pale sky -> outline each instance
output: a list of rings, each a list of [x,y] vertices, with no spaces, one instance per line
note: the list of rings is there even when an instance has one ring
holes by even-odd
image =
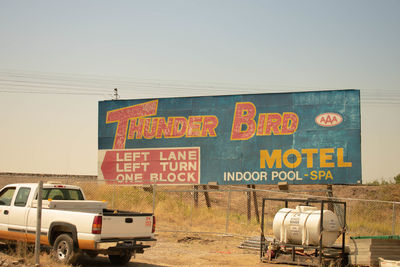
[[[111,99],[113,88],[118,87],[121,99],[164,97],[300,91],[335,89],[361,89],[362,153],[363,182],[391,178],[399,174],[400,88],[400,1],[205,1],[19,1],[1,0],[0,8],[0,172],[19,172],[97,175],[97,101]]]

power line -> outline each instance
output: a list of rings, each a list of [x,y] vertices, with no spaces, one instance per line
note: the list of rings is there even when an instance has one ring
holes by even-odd
[[[284,90],[258,85],[254,85],[223,83],[217,82],[211,83],[168,80],[127,78],[125,77],[113,77],[90,75],[35,72],[0,70],[0,92],[5,93],[34,94],[57,94],[80,95],[102,95],[109,94],[110,90],[105,88],[112,88],[116,86],[120,88],[124,88],[124,93],[130,96],[134,92],[133,98],[140,98],[147,97],[151,98],[158,97],[186,96],[196,94],[196,96],[207,95],[245,94],[264,93],[280,93]],[[400,90],[392,89],[382,89],[362,88],[361,101],[365,103],[380,104],[400,104]],[[309,87],[293,87],[285,90],[291,92],[299,90],[308,91],[312,89],[325,90],[339,90],[343,88],[331,88]],[[275,87],[289,86],[281,84]]]
[[[130,77],[98,75],[71,74],[61,73],[51,73],[32,71],[28,72],[14,71],[8,71],[0,70],[0,76],[1,73],[14,76],[29,78],[37,78],[44,79],[70,81],[88,82],[101,83],[123,83],[143,85],[164,86],[182,86],[194,88],[217,88],[236,89],[240,88],[247,89],[251,88],[261,89],[265,89],[265,85],[254,84],[211,82],[185,81],[154,79],[155,78],[147,79],[143,78],[139,79],[135,77]],[[278,81],[274,87],[280,87],[302,89],[316,89],[337,90],[343,88],[332,87],[310,86],[301,86],[290,84],[283,84]],[[362,90],[374,90],[390,92],[399,92],[399,89],[366,88]],[[278,89],[274,88],[273,91],[281,91]]]
[[[32,83],[24,81],[7,82],[3,82],[1,78],[0,79],[0,86],[12,88],[38,88],[43,90],[47,89],[52,90],[62,90],[77,91],[82,92],[80,91],[95,92],[101,92],[106,93],[109,91],[102,88],[90,88],[83,86],[73,86],[62,84],[47,84],[49,85],[42,83]]]
[[[104,96],[104,94],[96,93],[88,93],[70,92],[64,92],[40,91],[20,91],[4,90],[0,89],[0,92],[3,93],[23,94],[47,94],[51,95],[53,94],[58,95],[56,94],[63,95],[99,95]]]
[[[5,72],[8,75],[13,75],[22,78],[26,78],[30,79],[35,78],[51,80],[64,81],[68,81],[69,85],[73,82],[79,84],[93,82],[97,85],[100,84],[108,84],[107,87],[114,83],[145,87],[162,88],[170,88],[187,90],[188,89],[204,89],[221,90],[225,91],[233,89],[236,91],[246,90],[247,93],[251,88],[253,91],[266,90],[279,92],[283,90],[275,88],[273,89],[260,85],[236,84],[219,83],[215,82],[214,83],[174,81],[170,80],[143,79],[140,81],[136,79],[127,81],[125,77],[120,77],[112,79],[106,78],[98,79],[91,76],[77,75],[73,76],[65,74],[63,76],[50,74],[43,76],[43,74],[38,75],[32,74],[27,75],[25,74]],[[295,86],[278,84],[276,87],[284,87],[296,89],[316,89],[320,90],[323,89],[329,90],[341,89],[343,88],[327,88],[304,86]],[[378,89],[381,91],[398,93],[400,90],[390,89]],[[377,89],[365,89],[363,90],[379,90]],[[65,86],[65,83],[61,84]],[[128,91],[131,88],[127,88]]]

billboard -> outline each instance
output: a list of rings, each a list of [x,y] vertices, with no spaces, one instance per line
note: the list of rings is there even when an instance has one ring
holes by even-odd
[[[327,91],[192,97],[99,101],[98,142],[99,179],[110,183],[127,184],[274,184],[285,182],[291,184],[352,184],[361,183],[360,90],[336,90]]]

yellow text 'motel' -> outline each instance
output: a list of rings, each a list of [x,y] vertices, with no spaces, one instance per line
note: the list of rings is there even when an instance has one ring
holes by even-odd
[[[314,148],[308,148],[306,149],[301,149],[301,151],[294,149],[289,149],[284,152],[280,149],[274,149],[271,153],[267,150],[260,150],[260,168],[277,168],[282,168],[282,163],[288,168],[296,168],[301,164],[303,160],[303,156],[305,156],[306,163],[308,168],[313,168],[315,163],[314,162],[314,156],[315,154],[318,158],[319,167],[323,168],[346,167],[352,167],[352,162],[344,162],[344,148],[324,148],[320,149]],[[334,156],[336,153],[336,160],[334,160]]]

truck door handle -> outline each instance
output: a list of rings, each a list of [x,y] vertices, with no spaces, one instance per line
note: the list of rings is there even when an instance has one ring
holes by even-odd
[[[125,221],[127,223],[132,223],[133,221],[133,219],[131,218],[126,218]]]
[[[4,210],[4,214],[6,215],[10,212],[8,210]]]

